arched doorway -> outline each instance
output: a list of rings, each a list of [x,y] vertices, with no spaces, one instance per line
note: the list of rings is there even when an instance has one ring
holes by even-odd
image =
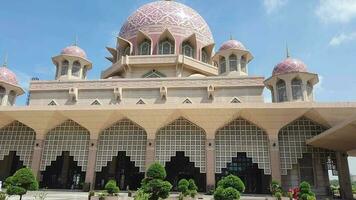
[[[118,155],[108,162],[107,166],[103,168],[101,172],[97,172],[96,179],[96,189],[103,189],[106,183],[110,180],[116,180],[117,183],[120,189],[123,190],[129,189],[130,190],[135,190],[141,186],[141,181],[144,177],[144,172],[139,172],[139,168],[135,166],[134,162],[132,162],[125,152],[118,152]]]
[[[45,171],[41,173],[42,178],[41,187],[51,189],[81,189],[83,183],[85,179],[85,172],[82,172],[81,167],[79,167],[77,163],[71,155],[70,157],[70,153],[66,151],[62,153],[62,155],[57,157],[56,161],[52,161],[52,164],[49,166],[47,166]]]
[[[171,179],[173,186],[175,186],[180,177],[190,177],[194,179],[200,191],[205,191],[206,185],[205,186],[206,166],[206,156],[205,149],[206,135],[204,130],[184,118],[180,118],[162,128],[158,132],[156,138],[156,160],[166,167],[167,171],[167,177]],[[189,170],[194,171],[195,175],[187,171]]]
[[[58,189],[81,189],[84,182],[88,159],[89,145],[89,141],[90,135],[88,130],[71,120],[68,120],[48,132],[44,141],[44,145],[41,162],[40,169],[41,170],[40,185],[45,188]]]
[[[30,167],[34,147],[35,139],[35,131],[23,124],[17,121],[15,121],[0,129],[0,181],[4,181],[8,177],[10,176],[19,169],[25,166]]]
[[[254,124],[242,118],[237,118],[217,131],[215,140],[216,160],[216,181],[229,174],[233,174],[239,176],[244,182],[246,186],[246,193],[257,194],[264,194],[269,192],[268,190],[271,179],[270,153],[269,152],[269,143],[267,135],[263,130]]]
[[[132,189],[137,189],[140,185],[141,181],[144,177],[145,167],[145,159],[146,151],[147,135],[144,129],[135,123],[128,119],[123,119],[114,124],[110,127],[102,131],[99,137],[96,165],[96,183],[95,185],[96,189],[103,189],[108,180],[112,179],[116,180],[121,190]]]

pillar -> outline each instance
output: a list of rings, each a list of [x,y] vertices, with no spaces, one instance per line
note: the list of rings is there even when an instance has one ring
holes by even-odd
[[[308,81],[304,80],[302,82],[302,89],[303,97],[303,101],[310,101],[312,100],[308,99],[307,86],[307,82]]]
[[[348,157],[346,153],[342,152],[337,152],[336,155],[337,165],[339,182],[340,186],[340,194],[342,198],[342,199],[351,200],[353,199],[352,188],[350,177],[350,173],[348,163]]]
[[[213,139],[207,139],[206,144],[206,190],[209,191],[215,188],[215,140]]]
[[[32,157],[31,168],[35,176],[39,181],[40,175],[40,168],[41,160],[43,149],[44,140],[42,139],[36,139],[34,149]]]
[[[10,91],[6,88],[5,95],[3,97],[2,102],[0,102],[2,106],[7,106],[7,105],[9,94]]]
[[[146,153],[145,166],[146,170],[148,169],[151,164],[155,162],[155,139],[147,139],[146,149]]]
[[[286,83],[286,87],[287,101],[291,101],[289,102],[293,101],[292,88],[291,84],[291,80],[289,79],[284,79],[285,83]]]
[[[90,188],[91,190],[94,189],[95,183],[95,169],[96,163],[97,147],[98,141],[95,139],[91,139],[89,144],[88,160],[86,174],[85,179],[85,183],[89,183],[90,184]]]
[[[272,131],[268,131],[269,143],[270,154],[271,168],[271,172],[272,180],[278,181],[281,185],[281,172],[280,155],[278,137],[278,130],[274,130]]]

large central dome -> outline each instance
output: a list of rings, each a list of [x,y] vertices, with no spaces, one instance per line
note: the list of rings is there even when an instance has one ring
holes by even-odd
[[[151,36],[152,35],[161,34],[165,29],[169,29],[170,32],[177,38],[185,38],[190,36],[195,33],[198,41],[205,45],[214,43],[212,34],[208,25],[202,17],[193,9],[180,3],[173,1],[154,1],[156,2],[149,3],[141,7],[130,16],[121,29],[119,36],[127,40],[132,40],[137,34],[139,30]]]

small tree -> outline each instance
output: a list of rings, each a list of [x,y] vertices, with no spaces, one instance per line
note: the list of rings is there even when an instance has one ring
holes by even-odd
[[[35,177],[31,169],[29,168],[23,168],[17,171],[16,171],[14,175],[13,176],[6,179],[6,191],[8,195],[18,195],[20,196],[20,200],[22,200],[22,196],[28,192],[26,191],[34,191],[38,190],[39,186],[38,182]]]
[[[105,189],[110,196],[112,196],[117,193],[119,192],[119,186],[118,188],[117,184],[115,180],[109,180],[105,186]]]
[[[181,179],[178,184],[178,191],[181,192],[179,199],[181,199],[182,200],[184,197],[189,196],[193,198],[195,197],[197,193],[197,189],[198,189],[193,179],[191,179],[188,181],[185,179]]]
[[[239,177],[232,175],[228,175],[230,176],[225,177],[218,182],[218,186],[215,192],[214,193],[214,199],[217,200],[239,200],[240,198],[240,194],[244,192],[245,191],[245,187],[244,184]]]
[[[305,181],[301,183],[299,189],[299,199],[304,200],[308,200],[313,199],[315,198],[315,194],[311,191],[311,187],[309,183]]]
[[[161,164],[157,163],[153,163],[148,169],[146,173],[146,178],[142,180],[141,187],[142,191],[145,193],[149,194],[149,200],[157,200],[160,198],[164,199],[168,197],[169,193],[172,188],[172,186],[169,182],[164,180],[166,177],[166,172],[164,168]]]
[[[196,185],[194,180],[192,179],[190,179],[189,182],[188,191],[189,189],[189,195],[193,198],[196,196],[198,188]]]
[[[273,196],[277,198],[279,200],[282,198],[282,188],[279,182],[274,180],[273,180],[270,185],[270,191],[272,195]]]

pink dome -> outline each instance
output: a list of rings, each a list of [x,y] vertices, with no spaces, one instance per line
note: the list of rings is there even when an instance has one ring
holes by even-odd
[[[136,36],[139,30],[147,34],[151,37],[154,35],[161,35],[167,28],[175,38],[186,38],[195,33],[198,41],[205,45],[214,43],[213,37],[209,27],[205,20],[193,9],[175,1],[154,1],[154,2],[143,5],[129,17],[122,27],[119,36],[125,39],[132,41]]]
[[[292,58],[287,58],[280,63],[276,65],[273,71],[273,76],[287,73],[294,72],[307,72],[307,66],[300,60]]]
[[[6,67],[0,67],[0,81],[3,81],[14,85],[18,85],[18,83],[15,73],[14,73],[9,69]]]
[[[244,50],[246,51],[247,50],[243,44],[239,41],[235,40],[228,40],[230,41],[225,41],[227,42],[223,43],[219,50],[220,51],[231,49],[235,49]]]
[[[87,56],[84,50],[79,47],[75,45],[73,45],[68,47],[67,47],[62,50],[61,53],[63,55],[77,56],[78,57],[85,58],[86,60]]]

